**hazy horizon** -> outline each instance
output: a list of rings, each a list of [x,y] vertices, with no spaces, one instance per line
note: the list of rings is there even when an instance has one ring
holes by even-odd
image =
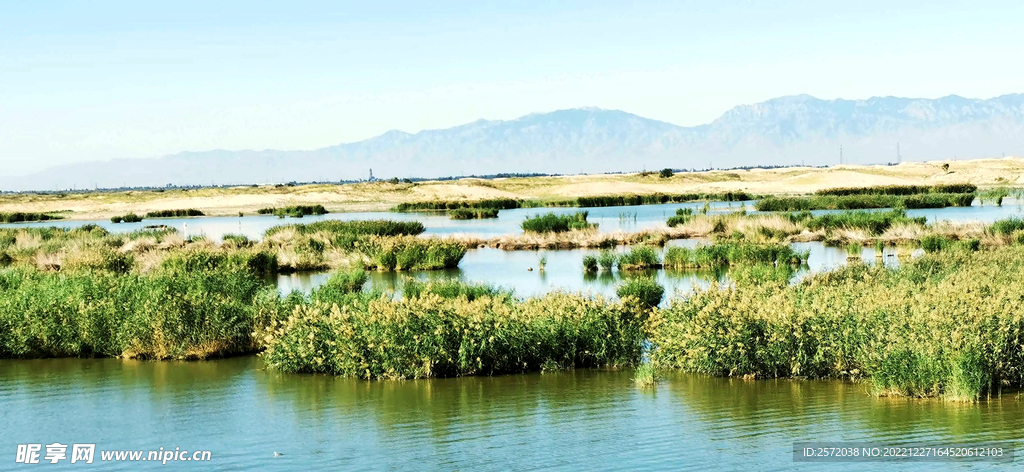
[[[1015,23],[1024,11],[1020,3],[905,3],[897,7],[881,1],[852,5],[791,2],[779,6],[736,2],[688,2],[683,4],[598,2],[535,5],[462,2],[433,5],[404,2],[379,3],[291,2],[286,5],[255,2],[178,2],[171,4],[42,1],[0,3],[0,154],[8,177],[74,163],[158,157],[186,151],[266,149],[308,150],[369,139],[395,129],[411,133],[448,128],[481,119],[509,120],[532,113],[586,107],[619,110],[684,127],[708,123],[736,106],[804,93],[823,99],[899,96],[932,99],[953,95],[984,98],[1020,92],[1018,80],[1024,66],[1013,59],[1024,44]]]

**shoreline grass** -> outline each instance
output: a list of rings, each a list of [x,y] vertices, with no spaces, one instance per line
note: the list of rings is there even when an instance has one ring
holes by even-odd
[[[943,184],[931,186],[921,185],[894,185],[863,187],[845,187],[821,189],[814,192],[815,195],[826,196],[869,195],[895,195],[899,196],[914,195],[932,193],[968,194],[977,192],[978,188],[975,184],[962,183],[960,184]]]
[[[560,215],[553,213],[549,213],[542,215],[527,216],[520,225],[524,232],[541,233],[561,233],[576,230],[585,230],[596,228],[597,224],[587,223],[588,211],[580,211],[570,214]]]
[[[11,223],[32,222],[56,220],[60,220],[64,218],[62,215],[54,215],[47,213],[15,212],[6,213],[0,212],[0,223]]]
[[[621,303],[561,293],[554,293],[521,301],[502,295],[485,294],[471,299],[459,289],[440,296],[437,289],[426,289],[407,298],[395,300],[362,296],[340,300],[323,299],[297,306],[285,320],[264,331],[267,347],[261,355],[270,368],[288,372],[321,373],[366,379],[406,379],[487,375],[591,367],[635,365],[639,360],[649,311]]]
[[[171,218],[196,217],[205,216],[205,213],[196,209],[177,209],[173,210],[167,210],[151,211],[146,213],[145,218]]]
[[[886,208],[903,209],[942,208],[954,206],[962,207],[970,206],[975,198],[974,194],[954,193],[930,193],[929,194],[891,195],[859,194],[837,196],[833,195],[818,195],[803,197],[768,197],[758,201],[754,207],[759,211],[845,210]]]
[[[495,208],[482,208],[478,209],[462,208],[448,210],[448,214],[451,219],[457,220],[482,219],[497,218],[498,216],[499,210]]]
[[[296,218],[300,218],[311,215],[321,215],[329,213],[324,206],[319,205],[299,205],[284,207],[269,207],[257,209],[257,214],[264,215],[274,215],[280,218],[289,217]]]
[[[854,264],[833,272],[813,276],[796,285],[778,284],[745,284],[699,291],[685,300],[674,300],[670,308],[656,312],[652,359],[656,367],[725,376],[763,378],[837,378],[866,380],[875,395],[943,398],[956,401],[973,401],[987,394],[997,395],[1000,389],[1024,386],[1024,318],[1016,307],[1024,296],[1024,285],[1015,280],[1024,266],[1024,247],[1016,246],[981,252],[958,250],[946,251],[904,263],[898,270]]]

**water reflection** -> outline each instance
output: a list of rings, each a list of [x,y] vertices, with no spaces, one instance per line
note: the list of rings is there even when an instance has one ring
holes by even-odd
[[[800,468],[790,461],[792,442],[807,440],[864,441],[937,441],[952,442],[1021,439],[1024,409],[1013,394],[975,404],[871,398],[863,384],[832,381],[742,380],[673,373],[654,390],[639,390],[632,384],[630,371],[582,370],[538,374],[415,381],[360,381],[329,376],[286,374],[265,369],[259,359],[251,356],[203,362],[136,362],[108,359],[0,360],[0,420],[4,426],[0,449],[12,451],[19,442],[95,442],[100,449],[152,449],[166,446],[213,450],[212,468],[501,470],[526,468],[576,470],[635,469],[697,469],[762,470]],[[934,469],[934,464],[902,464],[901,469]],[[111,468],[134,469],[138,464],[110,464]],[[847,470],[851,463],[824,467]],[[808,464],[803,468],[819,470],[823,464]],[[184,468],[178,463],[160,467]]]
[[[627,277],[652,277],[667,289],[664,306],[673,295],[686,295],[697,289],[706,289],[714,283],[729,283],[729,268],[721,268],[714,270],[685,270],[663,269],[627,272],[613,271],[584,272],[582,266],[582,258],[587,255],[598,255],[601,251],[589,249],[561,250],[511,251],[490,248],[469,250],[457,269],[433,271],[389,272],[370,272],[366,290],[390,291],[400,296],[405,279],[411,278],[423,281],[432,280],[455,279],[473,283],[485,283],[511,290],[519,297],[537,296],[556,290],[588,293],[605,297],[614,297],[616,287]],[[882,264],[894,268],[901,264],[894,248],[884,248],[882,258],[875,257],[875,248],[866,248],[852,259],[846,249],[826,246],[819,242],[791,243],[795,250],[809,252],[807,264],[795,269],[793,283],[798,282],[808,275],[836,269],[851,263],[862,263],[868,265]],[[330,273],[295,273],[278,275],[275,281],[280,293],[286,294],[296,290],[306,293],[328,280]],[[669,241],[669,246],[681,246],[694,247],[711,241],[694,239]],[[542,258],[547,260],[544,270],[540,270],[540,262]],[[629,250],[625,247],[618,247],[614,251],[619,253]]]

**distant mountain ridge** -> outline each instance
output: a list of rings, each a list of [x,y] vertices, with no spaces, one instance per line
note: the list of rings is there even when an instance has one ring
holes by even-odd
[[[531,114],[512,120],[480,120],[450,128],[409,133],[394,130],[366,140],[306,151],[259,150],[185,152],[154,159],[127,159],[66,165],[31,175],[0,180],[2,190],[180,185],[352,180],[366,178],[371,168],[377,178],[512,173],[592,173],[665,168],[695,168],[801,164],[814,165],[838,163],[841,144],[845,163],[880,163],[894,161],[898,142],[903,161],[1024,154],[1024,94],[1013,94],[982,100],[951,96],[935,99],[875,97],[864,100],[822,100],[807,95],[787,96],[731,109],[709,124],[686,128],[616,110],[583,108]]]

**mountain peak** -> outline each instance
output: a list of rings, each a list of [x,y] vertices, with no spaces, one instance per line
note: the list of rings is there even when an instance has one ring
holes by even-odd
[[[332,181],[364,178],[371,167],[377,177],[434,177],[507,173],[540,173],[617,172],[670,167],[676,169],[798,164],[815,165],[836,163],[841,144],[845,163],[882,163],[894,160],[897,142],[904,161],[1024,154],[1024,94],[1015,94],[981,100],[952,95],[936,99],[877,97],[856,100],[820,99],[804,93],[734,107],[709,124],[693,127],[682,127],[619,110],[585,107],[534,113],[510,120],[479,120],[452,128],[425,130],[412,134],[395,129],[367,140],[308,151],[214,151],[182,153],[157,159],[131,159],[112,162],[74,164],[0,182],[3,190],[100,187],[207,184],[214,183],[230,184],[296,181]]]

